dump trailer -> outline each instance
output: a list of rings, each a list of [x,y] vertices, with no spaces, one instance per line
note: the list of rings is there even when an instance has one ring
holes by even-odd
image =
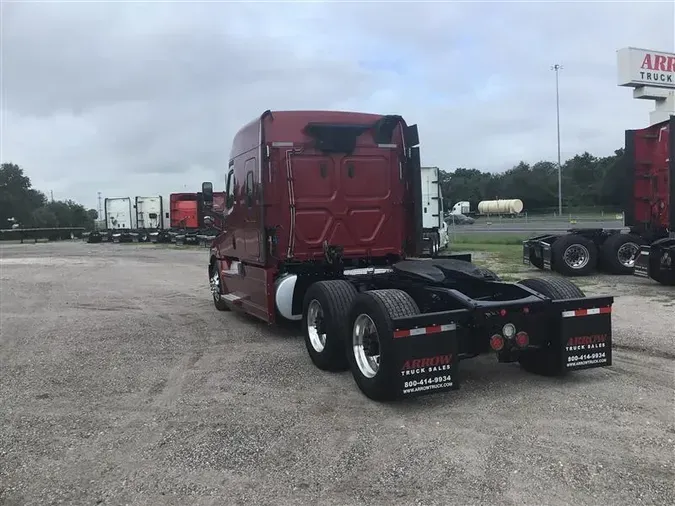
[[[286,321],[300,321],[309,358],[319,369],[330,371],[350,370],[359,389],[371,399],[383,401],[457,389],[460,385],[460,361],[492,352],[499,362],[519,362],[525,370],[541,375],[560,375],[580,369],[610,366],[612,362],[611,296],[588,297],[568,279],[527,279],[517,283],[504,283],[492,271],[472,265],[470,255],[423,255],[420,148],[416,124],[409,126],[401,116],[329,111],[267,111],[242,128],[234,137],[226,180],[226,209],[222,214],[212,210],[212,183],[202,184],[203,202],[219,234],[211,244],[207,272],[215,309],[241,311],[270,324]]]
[[[447,247],[449,242],[448,226],[444,218],[444,201],[440,181],[439,167],[421,167],[421,188],[422,210],[422,224],[424,245],[423,250],[433,256],[437,255],[439,251]]]
[[[572,229],[563,234],[546,234],[528,239],[523,244],[523,263],[569,276],[585,276],[600,270],[615,274],[633,274],[650,277],[664,284],[674,284],[675,274],[674,252],[675,238],[673,227],[675,223],[675,115],[670,120],[639,130],[627,130],[625,136],[625,153],[621,160],[625,180],[624,210],[626,230],[616,229],[582,228]]]

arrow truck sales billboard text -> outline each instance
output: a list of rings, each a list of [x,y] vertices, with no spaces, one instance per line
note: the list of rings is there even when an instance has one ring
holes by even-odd
[[[618,85],[635,87],[648,86],[662,88],[675,89],[675,54],[645,49],[641,49],[629,47],[617,51],[618,65]]]

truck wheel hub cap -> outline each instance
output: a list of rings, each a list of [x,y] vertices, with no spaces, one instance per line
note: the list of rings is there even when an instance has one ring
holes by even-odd
[[[326,334],[323,329],[324,315],[321,304],[315,299],[310,302],[307,312],[307,328],[311,346],[316,351],[320,353],[324,350],[326,343]]]
[[[626,267],[634,267],[636,258],[639,252],[639,248],[637,244],[633,243],[626,243],[619,248],[617,252],[617,257],[620,263]]]
[[[210,279],[211,291],[213,296],[215,300],[219,301],[221,296],[220,293],[220,284],[219,275],[217,271],[216,271]]]
[[[582,269],[588,264],[590,257],[590,252],[584,245],[578,244],[573,244],[566,249],[563,256],[565,263],[570,267],[574,269]]]
[[[361,314],[356,318],[353,329],[352,337],[354,358],[361,374],[368,378],[373,378],[377,373],[379,369],[380,355],[379,336],[375,325],[372,319],[366,314]]]

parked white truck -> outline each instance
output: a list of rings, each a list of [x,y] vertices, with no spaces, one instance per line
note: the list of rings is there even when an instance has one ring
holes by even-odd
[[[440,169],[437,167],[421,167],[422,225],[426,252],[432,255],[436,255],[439,251],[447,247],[449,243],[448,227],[444,217],[444,209],[443,196],[439,176]]]
[[[454,204],[450,212],[451,215],[468,215],[470,212],[470,201],[459,201]]]
[[[98,227],[86,236],[87,242],[99,242],[103,241],[120,242],[145,242],[150,241],[152,235],[162,231],[169,227],[169,217],[168,200],[160,196],[153,196],[147,197],[137,196],[133,198],[129,197],[108,198],[104,199],[104,218],[102,222],[103,227]]]
[[[136,221],[131,198],[127,197],[121,198],[106,198],[104,204],[105,221],[107,230],[118,230],[120,229],[131,230],[136,228]]]

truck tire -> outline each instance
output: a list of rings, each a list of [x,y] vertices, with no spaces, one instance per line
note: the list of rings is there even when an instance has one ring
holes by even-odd
[[[564,374],[566,370],[562,362],[562,352],[561,347],[555,345],[546,349],[532,350],[528,350],[521,352],[518,360],[522,368],[526,371],[535,374],[545,376],[560,376]],[[541,294],[556,300],[562,300],[580,298],[586,297],[584,293],[577,285],[566,279],[562,278],[536,278],[521,280],[519,284],[523,285]]]
[[[349,320],[351,330],[347,345],[347,356],[352,374],[360,390],[369,398],[376,401],[384,401],[396,399],[398,393],[395,387],[397,378],[400,372],[389,358],[392,346],[394,327],[392,318],[418,315],[420,311],[414,300],[404,291],[393,289],[364,291],[357,295],[352,306]]]
[[[580,235],[574,234],[560,236],[551,247],[551,256],[556,270],[561,274],[568,276],[586,276],[592,274],[596,269],[598,257],[598,252],[594,242]]]
[[[640,246],[646,243],[641,237],[631,234],[617,234],[609,235],[602,245],[601,250],[603,265],[608,272],[615,274],[629,274],[633,273],[636,259],[640,251]]]
[[[351,304],[357,294],[356,288],[349,281],[340,280],[319,281],[311,285],[305,295],[303,302],[302,324],[306,348],[312,361],[319,369],[327,371],[343,371],[349,369],[345,350],[345,342],[349,333],[348,321]]]
[[[210,285],[214,303],[214,305],[218,311],[230,311],[230,309],[226,302],[222,297],[222,286],[219,272],[217,268],[215,263],[211,265],[209,271]]]
[[[668,246],[672,241],[672,239],[661,239],[654,242],[650,248],[649,269],[649,274],[652,279],[662,285],[667,286],[675,286],[675,265],[673,265],[675,254],[675,244]],[[670,271],[662,269],[662,262],[666,261],[666,257],[669,259]]]

